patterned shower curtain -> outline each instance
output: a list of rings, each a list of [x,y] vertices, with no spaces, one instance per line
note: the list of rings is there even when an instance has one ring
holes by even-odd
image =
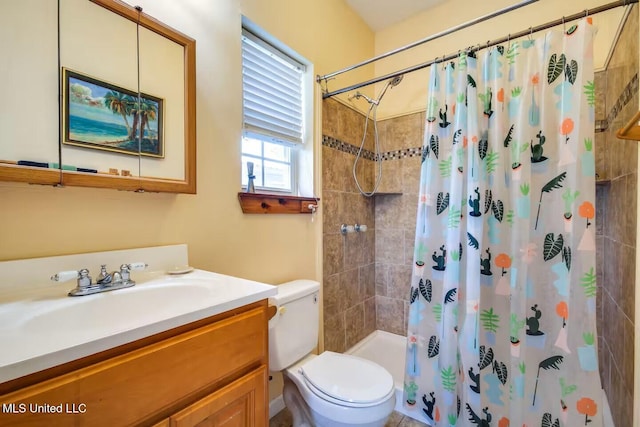
[[[435,426],[559,427],[602,426],[601,386],[598,372],[596,330],[595,214],[593,29],[588,18],[570,27],[474,54],[462,53],[456,61],[431,67],[422,162],[409,316],[404,405]]]

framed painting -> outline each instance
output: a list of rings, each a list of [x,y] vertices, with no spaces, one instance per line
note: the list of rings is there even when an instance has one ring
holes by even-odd
[[[139,93],[63,68],[63,130],[64,134],[63,143],[87,148],[111,151],[125,154],[164,158],[163,123],[163,99],[143,93]]]

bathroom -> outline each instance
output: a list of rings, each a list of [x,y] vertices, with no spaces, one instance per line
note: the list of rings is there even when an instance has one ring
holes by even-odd
[[[322,282],[322,302],[319,350],[346,351],[377,329],[405,336],[419,179],[419,155],[404,155],[422,144],[428,71],[407,74],[397,86],[389,89],[380,103],[377,119],[382,153],[400,150],[400,156],[389,156],[381,162],[382,177],[377,197],[365,198],[354,187],[351,170],[355,155],[330,141],[341,141],[357,148],[361,141],[367,104],[347,93],[322,101],[322,87],[313,80],[306,88],[313,98],[308,113],[307,142],[300,148],[303,165],[297,176],[302,196],[320,199],[315,213],[304,215],[244,215],[237,196],[242,189],[243,165],[240,147],[243,129],[241,30],[244,17],[307,60],[311,76],[324,75],[513,4],[509,1],[481,2],[454,0],[435,2],[431,9],[375,31],[343,0],[293,2],[285,1],[230,0],[221,2],[154,0],[126,1],[131,5],[141,5],[145,13],[196,40],[195,103],[197,193],[139,192],[68,185],[60,187],[11,182],[0,175],[1,225],[0,261],[187,243],[190,266],[272,285],[303,278]],[[598,302],[598,350],[602,381],[616,426],[628,426],[640,418],[637,389],[640,385],[640,341],[633,317],[640,299],[634,290],[636,279],[637,148],[634,141],[616,140],[615,133],[638,111],[638,5],[632,6],[619,37],[615,36],[625,8],[616,8],[617,23],[599,27],[599,35],[609,34],[609,45],[599,47],[608,66],[596,70],[597,97],[595,147],[598,178],[611,182],[597,186]],[[373,78],[583,10],[607,3],[601,0],[541,1],[391,58],[359,68],[328,81],[327,88],[333,90]],[[363,158],[360,172],[362,187],[372,188],[378,164]],[[283,382],[276,373],[270,383],[270,401],[277,402]],[[367,232],[341,235],[340,225],[367,224]],[[359,90],[374,98],[383,87],[384,82]],[[373,129],[369,128],[366,149],[373,147]],[[35,127],[56,130],[56,121]],[[55,16],[55,2],[48,2],[49,13]],[[32,0],[33,8],[42,7],[41,1]],[[16,55],[7,44],[6,55]]]

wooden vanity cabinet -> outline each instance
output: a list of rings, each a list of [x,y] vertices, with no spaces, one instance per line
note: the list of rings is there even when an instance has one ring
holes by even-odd
[[[268,355],[267,304],[264,300],[259,302],[181,327],[74,362],[13,381],[9,385],[16,389],[7,391],[2,388],[0,422],[1,426],[124,426],[135,425],[185,427],[189,426],[262,427],[268,424],[267,362]],[[56,410],[61,407],[62,413],[44,413],[35,411],[36,405],[48,405]],[[13,414],[7,408],[14,408]]]

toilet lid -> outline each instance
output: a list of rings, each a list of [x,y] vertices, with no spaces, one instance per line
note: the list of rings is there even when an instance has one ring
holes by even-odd
[[[380,366],[368,360],[354,356],[326,351],[300,367],[300,372],[307,381],[317,389],[329,396],[342,401],[354,403],[368,403],[378,401],[387,396],[394,386],[393,379],[389,372]]]

